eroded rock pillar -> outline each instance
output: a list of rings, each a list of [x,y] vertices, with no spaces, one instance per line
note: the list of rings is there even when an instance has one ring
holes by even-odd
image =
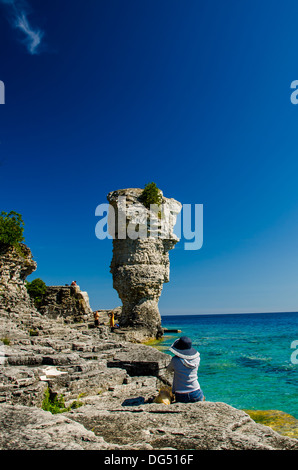
[[[120,322],[120,327],[130,327],[135,330],[146,339],[157,338],[162,335],[161,320],[158,305],[164,282],[169,282],[169,252],[179,240],[173,232],[177,216],[181,210],[181,204],[176,200],[163,197],[161,205],[157,208],[147,209],[139,201],[142,190],[137,188],[130,188],[111,192],[107,197],[109,202],[112,207],[109,228],[113,236],[113,256],[110,268],[113,278],[113,286],[116,290],[123,304]],[[113,226],[113,217],[115,222]]]

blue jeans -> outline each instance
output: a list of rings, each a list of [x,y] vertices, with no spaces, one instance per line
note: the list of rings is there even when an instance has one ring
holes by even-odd
[[[201,389],[198,389],[198,390],[188,393],[175,393],[176,402],[187,403],[192,402],[203,401],[204,397],[203,393]]]

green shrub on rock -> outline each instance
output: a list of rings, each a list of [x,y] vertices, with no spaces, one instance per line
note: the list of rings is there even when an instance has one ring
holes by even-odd
[[[63,394],[62,393],[59,397],[58,394],[51,394],[51,393],[48,386],[44,393],[44,398],[41,407],[44,411],[49,411],[53,414],[61,413],[70,411],[72,409],[76,409],[83,405],[84,403],[78,400],[74,400],[70,405],[66,407]]]
[[[162,202],[162,196],[161,192],[158,188],[155,183],[151,182],[152,183],[147,184],[144,189],[140,197],[140,200],[146,208],[150,209],[150,205],[156,204],[156,205],[160,206]]]
[[[14,211],[8,213],[3,211],[0,214],[0,243],[6,245],[10,245],[17,246],[20,242],[24,241],[23,233],[24,229],[24,223],[21,215]]]
[[[61,413],[67,411],[69,411],[69,409],[65,407],[64,398],[62,394],[58,397],[58,395],[51,396],[51,394],[49,389],[48,387],[45,391],[44,395],[44,399],[42,403],[42,409],[45,411],[49,411],[53,414]]]
[[[26,282],[26,287],[29,294],[31,298],[33,298],[36,305],[38,305],[42,300],[43,296],[46,292],[47,288],[46,284],[41,279],[37,278],[31,282]]]

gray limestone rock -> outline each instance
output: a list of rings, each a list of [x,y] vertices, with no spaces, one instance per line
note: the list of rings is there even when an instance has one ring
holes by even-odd
[[[159,378],[165,385],[172,385],[172,375],[166,369],[170,361],[170,356],[149,346],[138,344],[127,344],[127,346],[124,345],[122,349],[116,352],[112,361],[107,361],[107,366],[112,368],[115,367],[125,369],[130,376],[151,376]]]
[[[93,403],[67,414],[72,419],[81,423],[88,429],[93,429],[96,435],[101,436],[108,443],[122,446],[135,444],[140,441],[147,443],[155,450],[167,448],[182,450],[298,450],[298,440],[283,436],[277,433],[270,428],[256,423],[244,412],[236,409],[224,403],[201,402],[189,404],[176,403],[169,405],[150,403],[144,403],[137,406],[129,406],[111,401],[105,403],[105,409],[98,403]]]
[[[24,318],[36,311],[25,286],[25,281],[26,277],[36,270],[37,265],[35,261],[33,260],[31,251],[26,245],[20,244],[19,250],[12,246],[4,245],[0,243],[0,316],[3,318]]]
[[[163,284],[169,282],[169,252],[179,240],[173,232],[177,216],[181,210],[181,204],[176,200],[162,197],[162,204],[154,210],[147,209],[140,201],[142,190],[136,187],[110,192],[107,197],[111,207],[109,218],[109,231],[113,238],[113,256],[110,269],[113,276],[113,286],[117,291],[123,305],[120,321],[120,327],[131,328],[129,339],[139,341],[162,336],[161,320],[158,306],[158,302],[163,288]]]
[[[92,315],[92,310],[89,303],[89,298],[87,293],[80,290],[79,286],[47,286],[46,292],[43,296],[40,304],[38,307],[38,311],[49,318],[53,318],[55,319],[60,318],[69,323],[84,321],[89,321]]]
[[[0,426],[1,430],[0,437],[0,449],[5,450],[105,450],[109,449],[109,445],[104,442],[103,438],[97,436],[92,432],[87,430],[80,424],[71,420],[60,414],[55,415],[37,408],[18,405],[0,405]]]

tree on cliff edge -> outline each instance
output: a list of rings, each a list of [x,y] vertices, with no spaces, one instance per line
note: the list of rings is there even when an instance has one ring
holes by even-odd
[[[8,213],[3,211],[0,214],[0,244],[18,246],[20,242],[24,241],[23,233],[24,229],[24,223],[21,215],[14,211]]]

